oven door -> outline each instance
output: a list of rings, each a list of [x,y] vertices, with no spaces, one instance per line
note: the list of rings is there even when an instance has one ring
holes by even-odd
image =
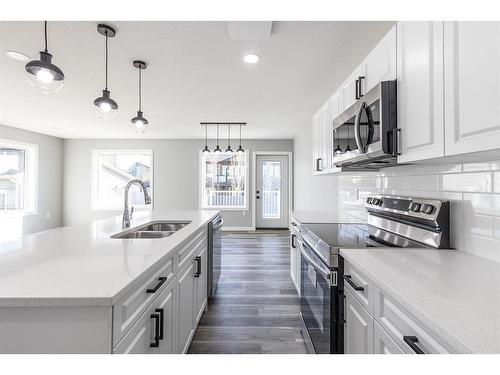
[[[301,256],[301,313],[304,327],[307,331],[304,337],[309,340],[315,352],[319,354],[327,354],[336,352],[333,344],[332,346],[332,312],[332,298],[334,295],[336,287],[332,286],[331,280],[332,274],[330,270],[321,260],[308,245],[305,241],[302,241]]]

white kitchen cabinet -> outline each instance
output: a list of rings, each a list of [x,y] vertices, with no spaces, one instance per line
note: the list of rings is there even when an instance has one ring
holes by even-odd
[[[374,321],[374,332],[373,337],[374,341],[373,350],[374,354],[404,354],[404,352],[376,321]]]
[[[384,37],[370,53],[363,62],[362,67],[364,67],[365,77],[361,82],[361,94],[363,95],[382,81],[391,80],[396,79],[397,65],[396,50],[397,52],[397,43],[396,39],[397,31],[395,25]]]
[[[361,83],[361,88],[365,87],[364,86],[363,77],[366,77],[366,66],[362,63],[347,79],[340,87],[341,103],[341,112],[342,112],[351,106],[359,97],[359,93],[357,89],[358,81],[362,82]]]
[[[300,234],[298,228],[298,223],[292,220],[290,227],[291,236],[290,239],[290,275],[298,294],[300,295],[300,271],[301,253]]]
[[[178,318],[177,349],[178,352],[183,353],[187,352],[189,344],[194,333],[194,320],[193,318],[196,300],[195,287],[195,263],[193,258],[193,261],[189,262],[181,271],[177,280],[177,287],[178,305],[177,314]]]
[[[208,259],[207,254],[207,248],[203,247],[198,253],[195,259],[197,269],[195,275],[195,288],[196,294],[195,317],[195,325],[194,330],[196,327],[196,325],[199,321],[207,305],[207,280],[208,272],[207,263]]]
[[[316,175],[320,174],[321,170],[320,160],[321,148],[321,136],[320,138],[321,130],[321,112],[319,111],[313,116],[312,123],[312,130],[313,136],[312,134],[313,154],[313,174]]]
[[[422,22],[408,21],[410,22],[399,22],[397,26],[398,45],[397,62],[398,126],[401,130],[401,143],[400,148],[401,154],[397,160],[402,163],[440,157],[444,157],[444,99],[443,80],[444,76],[443,67],[443,22],[422,21]]]
[[[325,174],[329,173],[330,160],[331,138],[332,121],[331,102],[329,98],[321,107],[313,117],[313,144],[314,166],[314,174],[317,175]]]
[[[158,353],[169,354],[175,352],[174,339],[174,329],[175,325],[174,314],[174,309],[175,283],[171,282],[161,293],[157,298],[135,323],[122,340],[118,344],[112,352],[116,354],[154,354]]]
[[[361,305],[351,293],[344,287],[345,298],[344,303],[345,318],[344,331],[344,354],[369,354],[373,353],[373,329],[374,319]]]
[[[500,22],[448,22],[444,23],[445,121],[445,155],[451,155],[495,149],[499,148],[500,129],[500,72],[498,68],[500,64]]]

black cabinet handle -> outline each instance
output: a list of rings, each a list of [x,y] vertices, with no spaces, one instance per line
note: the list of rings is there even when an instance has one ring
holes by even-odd
[[[156,293],[159,289],[165,282],[167,279],[167,277],[159,277],[158,279],[159,281],[157,285],[153,288],[150,288],[145,291],[148,293]]]
[[[425,353],[417,344],[418,342],[418,338],[415,336],[403,336],[403,339],[406,344],[417,354],[425,354]]]
[[[365,76],[360,76],[358,80],[359,81],[358,86],[359,86],[358,93],[359,98],[358,99],[362,98],[365,95],[362,92],[362,80],[366,79],[365,78]]]
[[[201,256],[197,256],[196,255],[195,260],[197,263],[197,268],[196,272],[194,276],[196,277],[200,277],[202,271]]]
[[[150,347],[157,347],[159,346],[160,336],[159,332],[160,330],[160,316],[157,314],[152,314],[151,313],[150,318],[155,320],[155,327],[154,342],[150,343]]]
[[[343,277],[352,288],[357,291],[364,291],[364,287],[358,286],[352,281],[352,276],[350,275],[344,275]]]
[[[291,246],[292,248],[296,248],[295,241],[296,235],[294,234],[292,234],[291,241]]]
[[[392,154],[393,156],[397,156],[401,155],[401,152],[399,151],[400,139],[400,135],[401,129],[399,128],[397,128],[392,130]]]
[[[360,81],[358,78],[355,82],[355,98],[356,100],[360,99]]]
[[[157,308],[156,307],[155,312],[159,313],[160,320],[159,327],[159,336],[158,334],[159,340],[163,340],[164,328],[164,309],[162,308]]]

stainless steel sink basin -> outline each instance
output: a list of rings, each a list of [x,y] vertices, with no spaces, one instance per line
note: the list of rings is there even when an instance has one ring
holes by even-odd
[[[142,225],[142,226],[125,231],[112,236],[110,238],[127,239],[146,239],[163,238],[168,237],[175,233],[187,225],[191,223],[191,221],[155,221]]]

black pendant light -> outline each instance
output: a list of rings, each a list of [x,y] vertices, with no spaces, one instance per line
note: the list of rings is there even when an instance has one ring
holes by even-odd
[[[108,89],[108,38],[113,38],[116,34],[116,30],[109,26],[104,24],[100,24],[96,27],[98,32],[105,37],[105,88],[102,92],[102,96],[94,100],[95,107],[98,117],[104,119],[108,119],[112,118],[116,116],[118,112],[118,106],[116,102],[110,97],[110,92]]]
[[[233,150],[231,149],[230,142],[231,126],[232,125],[228,124],[228,146],[226,150],[225,151],[225,152],[230,154],[233,153]]]
[[[350,127],[351,126],[347,125],[348,134],[347,143],[348,143],[346,149],[343,151],[347,152],[351,152],[352,151],[349,144],[350,142]]]
[[[214,151],[214,153],[221,153],[222,151],[219,146],[219,124],[216,125],[217,129],[217,143],[216,147]]]
[[[207,142],[208,136],[208,129],[207,131],[208,125],[206,124],[204,124],[205,128],[205,148],[201,151],[204,153],[210,152],[210,148],[209,150]]]
[[[337,146],[334,151],[335,154],[338,155],[342,154],[343,152],[341,148],[339,142],[340,144],[339,139],[339,135],[337,134]],[[335,133],[339,133],[338,132],[338,129],[335,129]]]
[[[144,61],[137,60],[133,62],[134,67],[137,68],[139,72],[138,87],[139,108],[137,112],[137,116],[131,119],[133,125],[137,132],[142,133],[146,130],[146,127],[149,123],[146,118],[143,117],[142,106],[142,70],[146,69],[147,65]]]
[[[243,153],[245,152],[243,148],[242,147],[241,142],[242,144],[241,139],[241,130],[242,124],[239,124],[239,148],[237,149],[237,153]]]
[[[38,89],[45,94],[57,93],[63,87],[65,75],[56,65],[52,64],[52,54],[48,53],[47,32],[47,21],[44,21],[44,36],[45,46],[44,50],[40,52],[40,60],[32,60],[25,65],[25,69],[27,73],[28,80],[32,86]]]

